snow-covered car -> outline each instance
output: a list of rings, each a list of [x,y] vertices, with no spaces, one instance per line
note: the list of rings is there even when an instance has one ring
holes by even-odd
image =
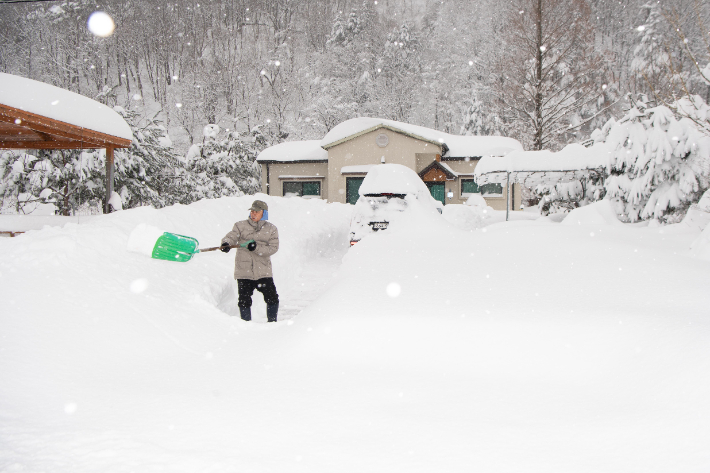
[[[413,199],[441,214],[443,209],[442,203],[433,198],[428,188],[417,174],[408,167],[397,164],[383,164],[372,167],[360,186],[359,195],[351,221],[349,238],[351,246],[369,234],[387,229],[392,221],[396,220],[402,213],[407,211]]]

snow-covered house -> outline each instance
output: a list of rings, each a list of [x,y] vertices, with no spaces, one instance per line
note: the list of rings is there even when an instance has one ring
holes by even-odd
[[[366,118],[354,118],[337,125],[321,140],[287,142],[265,149],[256,159],[262,166],[262,188],[264,193],[280,196],[291,195],[324,199],[331,202],[354,203],[358,197],[358,189],[369,169],[382,163],[395,163],[407,166],[419,174],[435,198],[446,204],[465,202],[471,194],[481,193],[491,207],[502,210],[506,209],[507,191],[505,185],[494,183],[478,186],[473,177],[473,172],[479,160],[485,156],[500,156],[523,148],[516,139],[494,136],[458,136],[419,126],[384,119]],[[511,184],[510,209],[520,208],[520,190],[518,184]]]

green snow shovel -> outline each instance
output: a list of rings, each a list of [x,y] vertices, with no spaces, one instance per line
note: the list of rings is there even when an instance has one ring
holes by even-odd
[[[215,247],[198,249],[199,241],[194,238],[177,234],[166,232],[158,238],[153,249],[152,258],[180,262],[187,262],[197,253],[219,250],[221,247]],[[231,248],[245,247],[255,240],[250,240],[246,242],[238,245],[230,245]]]

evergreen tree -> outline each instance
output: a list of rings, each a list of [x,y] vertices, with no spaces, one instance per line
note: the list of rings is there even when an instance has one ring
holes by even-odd
[[[654,91],[660,92],[669,86],[669,57],[663,45],[663,20],[660,3],[646,3],[641,10],[645,12],[646,19],[645,23],[638,27],[639,37],[639,43],[634,49],[633,59],[631,63],[631,69],[639,87],[638,92],[643,92],[653,97]]]
[[[267,141],[259,128],[254,128],[251,133],[245,136],[237,132],[229,132],[224,139],[218,140],[217,135],[219,128],[214,125],[207,125],[205,129],[205,141],[201,144],[192,147],[188,156],[187,169],[197,178],[197,184],[191,192],[190,200],[197,200],[201,198],[214,198],[235,195],[253,194],[261,190],[260,167],[256,161],[257,154],[267,146]]]
[[[610,174],[605,183],[607,195],[617,203],[617,211],[625,220],[632,221],[653,218],[665,223],[680,221],[692,202],[696,202],[709,185],[708,164],[710,160],[710,138],[704,137],[689,119],[678,120],[667,107],[644,108],[643,104],[637,104],[622,120],[610,126],[606,143],[612,150],[610,165]]]
[[[342,45],[346,43],[347,39],[347,35],[346,33],[347,29],[340,12],[339,12],[336,17],[333,25],[331,31],[330,35],[326,43],[327,46],[331,46]]]
[[[375,100],[378,105],[378,115],[391,119],[405,122],[409,120],[415,100],[417,90],[420,86],[419,76],[422,71],[419,49],[420,43],[418,38],[406,23],[399,28],[387,35],[382,55],[377,63],[377,77],[375,83],[377,93]]]
[[[353,7],[349,15],[348,20],[346,26],[346,31],[348,40],[351,41],[360,33],[360,21],[356,7]]]
[[[488,134],[484,127],[484,117],[482,111],[482,104],[478,99],[477,95],[475,93],[473,97],[467,100],[467,106],[464,113],[463,124],[460,131],[460,135],[484,135]]]
[[[181,173],[176,170],[182,166],[179,156],[173,150],[165,129],[156,117],[141,120],[137,112],[119,107],[113,108],[127,121],[133,132],[133,140],[129,148],[115,150],[115,188],[121,197],[124,209],[147,205],[151,205],[158,208],[180,201],[186,190],[175,184],[175,177]]]
[[[100,156],[96,150],[40,150],[35,158],[24,154],[15,154],[14,162],[8,164],[12,172],[6,173],[4,181],[6,192],[3,198],[7,198],[14,194],[14,198],[19,200],[20,194],[28,193],[31,201],[54,204],[61,215],[70,215],[85,205],[93,205],[100,209],[105,187],[103,182],[105,162],[105,156]]]

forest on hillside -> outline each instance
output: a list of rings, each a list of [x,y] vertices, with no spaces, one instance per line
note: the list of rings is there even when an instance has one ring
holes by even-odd
[[[198,155],[209,161],[203,146],[224,150],[240,148],[241,164],[205,162],[182,176],[218,166],[204,176],[224,176],[224,166],[258,174],[252,159],[264,146],[297,139],[318,139],[339,122],[358,116],[380,117],[425,126],[455,134],[504,135],[519,139],[525,148],[558,150],[568,143],[588,141],[595,130],[637,108],[669,107],[678,117],[692,118],[703,133],[710,134],[707,117],[697,113],[710,98],[710,69],[706,69],[710,50],[710,4],[700,0],[649,1],[641,0],[319,0],[106,0],[102,2],[78,0],[0,4],[0,71],[54,84],[118,107],[136,130],[153,130],[161,167]],[[233,182],[191,184],[193,198],[256,190],[255,179],[230,177]],[[117,25],[114,34],[105,38],[94,36],[86,28],[87,17],[98,8],[110,14]],[[158,190],[154,199],[144,196],[128,205],[163,204]],[[678,100],[691,97],[696,111],[678,109]],[[126,177],[128,191],[136,179]]]

